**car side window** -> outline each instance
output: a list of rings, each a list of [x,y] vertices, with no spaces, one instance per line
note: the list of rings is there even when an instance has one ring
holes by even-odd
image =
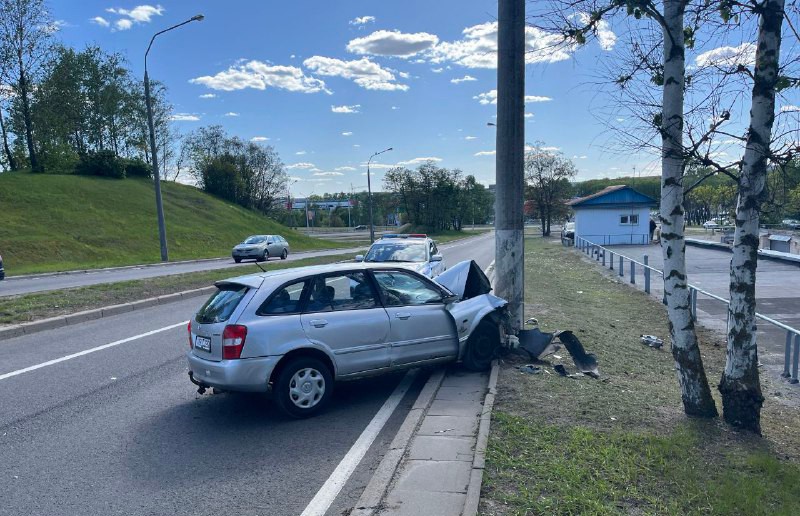
[[[315,312],[340,311],[375,308],[379,305],[372,287],[365,273],[361,272],[356,272],[315,278],[312,282],[310,298],[306,312]]]
[[[439,254],[438,248],[435,242],[432,242],[431,245],[431,255],[434,255]]]
[[[256,313],[259,316],[269,315],[290,314],[296,314],[300,312],[300,303],[302,299],[303,292],[306,287],[307,281],[303,280],[285,286],[273,293],[259,308]]]
[[[382,294],[386,306],[402,306],[431,304],[443,302],[442,294],[438,289],[419,278],[408,273],[396,271],[375,271],[374,275]]]

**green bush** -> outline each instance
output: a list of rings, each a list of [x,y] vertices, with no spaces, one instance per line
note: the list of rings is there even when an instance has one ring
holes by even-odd
[[[112,151],[104,150],[103,151],[91,152],[81,155],[80,159],[75,169],[75,173],[80,175],[99,176],[121,179],[125,179],[125,164],[123,160],[115,155]]]
[[[125,167],[125,173],[126,177],[131,177],[152,178],[152,166],[140,158],[124,159]]]

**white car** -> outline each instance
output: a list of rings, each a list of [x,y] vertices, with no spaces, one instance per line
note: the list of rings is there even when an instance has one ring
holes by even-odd
[[[701,225],[706,229],[716,229],[720,227],[718,223],[716,221],[710,220],[705,222]]]
[[[358,255],[354,258],[357,262],[380,263],[392,263],[412,270],[433,279],[446,270],[446,266],[443,257],[439,252],[435,241],[424,234],[386,234],[379,240],[373,243],[366,255]]]
[[[800,221],[793,219],[785,219],[781,221],[783,225],[791,229],[800,229]]]

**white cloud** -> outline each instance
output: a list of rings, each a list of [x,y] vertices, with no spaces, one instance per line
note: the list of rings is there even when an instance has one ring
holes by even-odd
[[[252,137],[251,140],[253,142],[262,142],[270,140],[270,138],[262,136],[254,136],[256,137]]]
[[[129,19],[125,18],[121,19],[120,19],[115,22],[115,26],[116,30],[121,30],[119,31],[127,30],[131,28],[133,24],[133,21]]]
[[[530,112],[526,112],[524,115],[524,118],[531,118],[535,115],[534,114]]]
[[[342,136],[350,136],[354,133],[350,131],[346,131],[341,133]]]
[[[337,167],[333,170],[338,171],[353,171],[357,170],[356,168],[349,166],[340,166],[342,167]]]
[[[293,164],[289,165],[286,166],[287,169],[307,169],[305,170],[314,169],[315,167],[314,163],[302,162]]]
[[[330,172],[323,172],[319,171],[321,172],[316,172],[311,175],[316,176],[343,176],[344,174],[340,172],[334,172],[336,171]]]
[[[164,10],[162,6],[140,5],[130,10],[119,8],[109,8],[105,11],[127,17],[139,23],[149,23],[153,16],[161,16]]]
[[[695,64],[699,67],[707,67],[711,66],[724,67],[735,67],[739,65],[750,66],[754,66],[755,62],[756,45],[748,42],[742,44],[737,47],[725,46],[719,47],[700,54],[695,58]]]
[[[495,149],[490,151],[481,151],[474,154],[474,156],[478,157],[485,156],[494,156],[496,153]]]
[[[231,91],[249,88],[261,90],[271,87],[295,92],[310,93],[324,92],[330,94],[323,81],[306,75],[300,68],[292,66],[270,65],[256,60],[252,60],[246,63],[233,66],[212,76],[203,76],[191,79],[190,83],[204,85],[215,90]]]
[[[476,78],[469,75],[465,75],[464,77],[451,79],[450,83],[458,84],[464,82],[469,82],[478,80]]]
[[[494,89],[473,97],[473,99],[478,100],[481,105],[497,105],[497,90]],[[548,102],[552,100],[550,97],[533,95],[527,95],[523,98],[525,103],[531,103]]]
[[[434,73],[442,73],[444,70],[444,68],[440,67],[438,68],[433,68],[430,70]]]
[[[228,112],[223,115],[223,116],[228,117],[239,117],[240,115],[239,113],[233,112]]]
[[[367,36],[351,40],[346,47],[349,52],[361,55],[372,55],[406,57],[412,56],[429,49],[436,45],[440,39],[435,35],[423,32],[415,33],[404,33],[396,31],[379,30]]]
[[[391,169],[396,167],[397,166],[393,164],[377,163],[372,163],[368,165],[371,170],[378,169]],[[366,168],[367,168],[367,162],[362,162],[359,167]],[[364,175],[366,174],[361,174]]]
[[[204,99],[208,99],[215,98],[216,96],[216,94],[211,93],[207,93],[199,96],[199,98]]]
[[[349,105],[336,106],[332,105],[330,110],[334,113],[347,114],[360,113],[360,103],[355,105]]]
[[[587,156],[585,155],[577,156],[579,155],[575,155],[571,158],[574,159],[587,159]]]
[[[540,148],[542,151],[549,152],[557,152],[561,150],[559,147],[551,146],[545,146]]]
[[[320,172],[323,170],[316,167],[314,167],[309,170],[312,172]]]
[[[186,121],[190,122],[199,121],[200,117],[194,114],[186,113],[174,113],[170,118],[170,120],[175,121]]]
[[[307,152],[303,150],[299,151],[298,151],[294,154],[297,155],[303,155],[307,154]]]
[[[425,163],[429,161],[436,162],[441,162],[443,158],[435,157],[418,157],[407,161],[402,161],[398,162],[398,165],[416,165]]]
[[[497,68],[497,54],[498,26],[497,22],[488,22],[465,28],[462,32],[464,38],[451,42],[442,42],[435,46],[426,54],[433,63],[451,62],[469,68]],[[538,63],[552,63],[567,60],[579,46],[565,41],[561,35],[546,32],[534,27],[527,26],[525,30],[526,35],[525,60],[527,64]],[[608,45],[610,38],[608,27],[604,25],[604,37],[599,38],[601,45]]]
[[[608,22],[604,20],[600,20],[595,29],[595,34],[601,49],[608,51],[612,51],[617,39],[616,34],[612,31]],[[584,26],[588,25],[591,21],[589,13],[581,12],[575,15],[579,19],[579,23]]]
[[[400,108],[396,106],[391,106],[391,109],[393,110],[397,110]]]
[[[468,140],[474,140],[478,138],[474,136],[473,136],[467,136],[463,139]]]
[[[785,105],[780,107],[780,112],[796,112],[800,111],[800,107],[793,105]]]
[[[359,148],[362,146],[359,144],[353,144],[353,147],[355,148]]]
[[[405,91],[409,89],[407,85],[395,83],[397,77],[391,72],[365,57],[358,60],[347,61],[319,56],[314,56],[305,60],[303,64],[311,70],[322,76],[334,76],[352,80],[358,85],[369,90],[400,91]]]
[[[110,26],[110,22],[104,18],[100,16],[95,16],[97,17],[92,18],[89,20],[90,22],[98,25],[104,27],[108,27]]]
[[[368,23],[374,23],[377,19],[373,16],[361,16],[363,17],[358,17],[350,21],[349,22],[350,25],[354,25],[356,26],[360,25],[364,25]]]

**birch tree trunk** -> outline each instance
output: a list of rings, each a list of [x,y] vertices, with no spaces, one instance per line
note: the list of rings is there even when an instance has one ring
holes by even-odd
[[[685,0],[665,0],[662,27],[664,35],[664,80],[661,130],[662,136],[662,171],[660,220],[662,225],[661,241],[664,260],[664,282],[672,347],[685,413],[690,416],[716,417],[718,413],[706,377],[691,314],[685,258],[683,188],[684,159],[682,134],[683,122],[685,67],[683,21]]]
[[[765,0],[760,16],[749,127],[739,184],[739,194],[736,212],[733,252],[730,268],[730,303],[728,313],[728,329],[726,365],[719,387],[723,401],[723,414],[725,421],[734,426],[760,434],[760,412],[764,399],[760,388],[755,318],[756,304],[755,291],[759,229],[760,206],[764,199],[767,170],[767,161],[775,110],[775,87],[777,82],[781,40],[781,29],[784,13],[784,0]]]
[[[13,171],[17,170],[17,164],[15,159],[9,147],[8,141],[8,137],[3,116],[1,107],[0,109],[0,132],[2,136],[3,148],[7,160],[9,165],[9,169]]]

